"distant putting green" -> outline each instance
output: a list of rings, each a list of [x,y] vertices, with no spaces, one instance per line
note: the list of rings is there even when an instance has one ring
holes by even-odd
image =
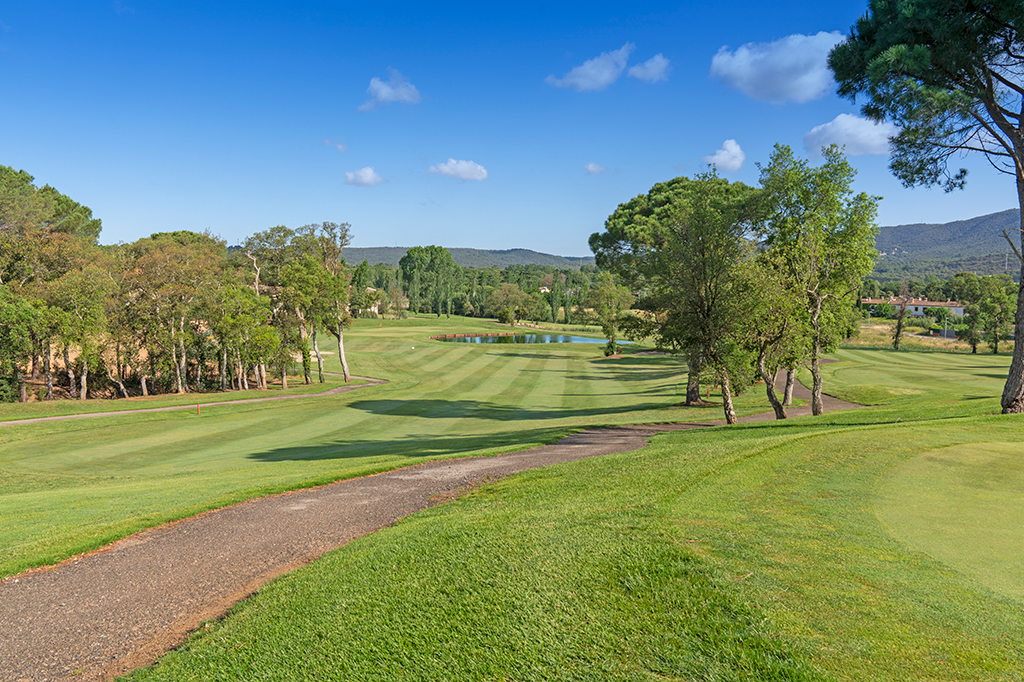
[[[1024,447],[1024,443],[1018,442],[973,443],[928,451],[901,465],[880,484],[878,516],[891,530],[894,536],[906,542],[909,547],[923,551],[959,570],[975,577],[992,590],[1024,602]]]

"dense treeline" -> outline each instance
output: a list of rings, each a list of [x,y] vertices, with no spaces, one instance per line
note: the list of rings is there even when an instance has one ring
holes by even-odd
[[[354,317],[421,313],[491,316],[514,322],[522,319],[578,322],[586,315],[595,269],[563,270],[550,266],[510,266],[504,270],[461,268],[446,249],[434,246],[412,248],[398,269],[385,265],[348,267],[342,254],[352,238],[348,223],[322,222],[293,229],[280,225],[256,233],[232,248],[217,237],[183,230],[154,234],[130,244],[98,246],[101,223],[90,210],[47,186],[37,189],[30,174],[0,166],[0,399],[25,401],[34,382],[38,399],[141,396],[156,393],[265,388],[274,377],[286,386],[292,366],[299,358],[304,382],[312,382],[314,358],[318,380],[323,381],[323,345],[328,339],[340,359],[346,381],[350,375],[344,349],[344,331]]]
[[[898,282],[909,279],[926,280],[933,278],[948,278],[960,272],[972,272],[979,275],[994,275],[1007,274],[1017,281],[1020,276],[1017,259],[1012,253],[1003,252],[988,255],[948,260],[920,260],[905,258],[886,258],[879,261],[871,274],[872,278],[884,283]]]

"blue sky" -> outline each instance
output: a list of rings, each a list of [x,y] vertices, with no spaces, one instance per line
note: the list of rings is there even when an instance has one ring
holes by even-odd
[[[836,97],[823,63],[828,47],[866,10],[865,0],[825,3],[476,3],[292,3],[102,0],[95,2],[8,3],[0,12],[0,163],[24,170],[92,208],[103,221],[102,243],[114,243],[173,229],[209,230],[234,243],[263,228],[331,220],[351,223],[356,246],[438,244],[451,247],[526,248],[565,255],[587,255],[587,239],[619,204],[669,178],[701,172],[712,158],[724,177],[754,184],[776,141],[807,157],[823,141],[845,142],[859,173],[856,189],[883,196],[879,223],[944,222],[1016,207],[1012,178],[994,173],[983,159],[963,159],[970,172],[967,190],[947,195],[939,189],[904,189],[888,172],[883,131],[857,119],[859,106]]]

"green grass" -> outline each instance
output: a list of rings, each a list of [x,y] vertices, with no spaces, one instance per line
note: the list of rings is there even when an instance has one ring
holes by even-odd
[[[347,336],[347,350],[355,374],[389,379],[390,383],[344,394],[289,401],[207,407],[199,417],[193,412],[154,413],[8,426],[0,429],[0,570],[2,576],[84,552],[145,528],[253,497],[376,472],[431,459],[497,453],[549,442],[579,428],[595,425],[720,418],[720,408],[677,408],[685,364],[671,357],[601,358],[601,347],[566,344],[504,347],[446,343],[428,339],[433,334],[493,330],[495,325],[474,320],[414,319],[397,322],[360,321]],[[739,402],[741,412],[765,410],[762,398],[753,391]],[[125,401],[89,404],[123,408]],[[337,358],[331,355],[329,369],[337,369]]]
[[[930,450],[902,464],[879,483],[878,516],[894,536],[974,578],[994,592],[1024,602],[1024,489],[1024,469],[1021,465],[1022,444],[1019,438],[1012,442],[973,442]]]
[[[302,395],[318,393],[343,384],[343,378],[336,376],[326,376],[323,385],[317,382],[316,368],[314,363],[313,375],[315,383],[308,385],[301,383],[301,378],[290,376],[288,390],[282,390],[281,385],[272,383],[267,391],[257,390],[178,394],[164,394],[115,400],[103,399],[42,401],[26,403],[0,403],[0,421],[17,420],[46,417],[128,410],[150,409],[183,405],[193,406],[216,402],[233,401],[289,395]],[[366,383],[354,378],[350,383],[355,384]]]
[[[844,363],[828,365],[829,380],[846,395],[884,390],[884,405],[807,419],[665,434],[644,450],[527,472],[491,485],[352,543],[273,583],[154,666],[131,675],[131,680],[426,679],[685,680],[1024,680],[1024,604],[1019,591],[1019,561],[1024,541],[1019,494],[1024,476],[1019,417],[995,415],[1002,381],[987,358],[843,351]]]
[[[368,535],[275,582],[131,680],[393,680],[817,680],[1024,680],[1024,601],[1019,580],[1024,541],[1020,496],[1024,475],[1021,417],[997,415],[1007,359],[1002,357],[844,349],[824,369],[827,392],[878,405],[811,418],[664,434],[645,449],[522,473]],[[487,329],[470,321],[409,320],[380,327],[363,322],[350,336],[354,371],[393,382],[349,395],[288,402],[210,408],[210,418],[178,413],[33,425],[0,431],[0,516],[18,520],[0,527],[1,543],[28,558],[148,524],[226,500],[438,457],[497,451],[545,441],[585,424],[718,418],[721,411],[676,409],[683,368],[678,360],[658,355],[599,360],[600,348],[471,346],[424,341],[428,334]],[[741,401],[743,411],[763,410],[759,390]]]

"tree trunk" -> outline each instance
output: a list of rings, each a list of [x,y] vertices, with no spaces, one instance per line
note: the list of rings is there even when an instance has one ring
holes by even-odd
[[[310,369],[311,363],[308,340],[308,331],[306,322],[299,309],[296,309],[296,314],[299,320],[300,336],[302,342],[302,346],[301,350],[304,382],[307,385],[311,383]]]
[[[766,386],[766,391],[768,399],[774,411],[777,420],[786,419],[787,417],[784,407],[779,400],[776,392],[775,381],[778,371],[769,374],[766,364],[766,360],[767,348],[762,348],[758,358],[757,365],[759,373]]]
[[[350,382],[350,374],[348,364],[345,355],[344,347],[343,326],[342,321],[338,321],[337,326],[337,332],[336,332],[338,343],[339,358],[341,363],[345,383]]]
[[[820,316],[822,301],[818,298],[811,322],[813,331],[811,364],[812,380],[812,414],[816,416],[823,414],[822,391],[822,380],[820,372],[821,334]]]
[[[34,332],[30,334],[32,347],[31,368],[31,379],[36,380],[40,379],[39,362],[39,351],[40,343]]]
[[[228,367],[227,350],[227,346],[222,346],[222,354],[220,368],[220,379],[221,391],[223,392],[227,390],[227,371]]]
[[[282,364],[281,373],[282,386],[282,390],[288,390],[287,375],[287,365]]]
[[[80,380],[80,385],[81,389],[79,395],[79,400],[87,400],[87,388],[88,366],[83,354],[83,359]]]
[[[186,350],[184,340],[183,320],[179,339],[180,347],[180,364],[181,366],[179,375],[184,394],[189,392],[189,387],[187,377],[187,368],[188,370]]]
[[[318,346],[317,336],[317,332],[314,326],[311,333],[314,352],[317,359],[319,383],[324,383],[324,369],[323,358]]]
[[[687,386],[685,405],[690,406],[703,404],[700,394],[700,385],[701,359],[698,353],[694,352],[689,354],[687,358],[688,373]]]
[[[53,384],[52,361],[52,357],[50,341],[47,339],[45,346],[45,357],[44,361],[47,391],[45,399],[49,401],[53,399]]]
[[[28,394],[25,380],[19,366],[15,362],[14,367],[14,374],[19,387],[19,395],[21,403],[26,403],[28,400]]]
[[[732,400],[730,381],[727,373],[723,372],[721,376],[721,384],[723,401],[723,405],[726,422],[731,425],[737,423],[737,419]]]
[[[182,383],[181,370],[181,366],[179,362],[177,350],[177,344],[172,340],[171,346],[172,352],[172,363],[174,367],[176,386],[176,391],[179,395],[185,393]]]
[[[109,379],[112,383],[116,384],[123,398],[128,398],[129,395],[121,379],[115,376],[111,371],[108,365],[104,361],[103,366]]]
[[[140,378],[142,394],[144,396],[148,396],[149,394],[147,386],[147,379],[146,375],[142,375]]]
[[[1024,259],[1021,259],[1021,278],[1018,290],[1014,330],[1014,344],[1011,362],[1001,399],[1002,411],[1005,414],[1024,412]],[[1017,186],[1019,206],[1024,209],[1024,180],[1018,172],[1017,177]],[[1022,210],[1020,227],[1021,231],[1020,242],[1022,246],[1017,256],[1024,254],[1024,210]]]
[[[816,337],[812,345],[811,371],[812,373],[812,415],[819,416],[824,413],[822,397],[822,379],[820,371],[820,345]]]
[[[77,398],[76,379],[70,359],[68,346],[66,344],[63,349],[63,355],[65,363],[65,368],[69,381],[69,389],[72,400],[73,399]]]
[[[247,369],[244,364],[243,364],[239,353],[238,357],[238,361],[240,382],[240,386],[245,388],[243,390],[249,390],[248,379],[248,373]]]
[[[257,366],[259,388],[262,390],[267,390],[268,388],[267,376],[266,371],[266,365],[262,360]]]
[[[792,367],[787,369],[786,380],[783,405],[788,407],[792,405],[795,382],[796,368]]]

